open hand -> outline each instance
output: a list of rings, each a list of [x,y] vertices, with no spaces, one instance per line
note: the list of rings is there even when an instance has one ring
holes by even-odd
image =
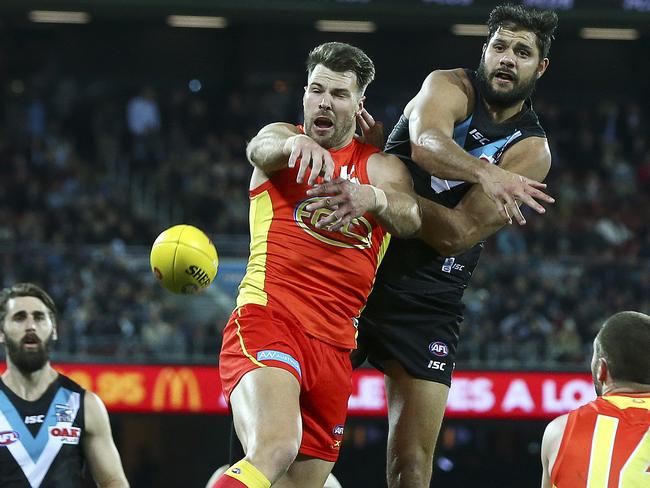
[[[302,183],[305,175],[308,168],[311,168],[308,184],[312,186],[318,176],[322,175],[325,181],[331,181],[334,172],[335,164],[329,151],[321,146],[308,136],[303,134],[299,134],[289,138],[285,144],[285,154],[289,152],[288,167],[293,168],[300,159],[300,164],[296,180],[297,183]]]
[[[333,213],[317,222],[316,227],[333,231],[337,231],[349,224],[354,219],[361,216],[368,211],[372,211],[377,204],[374,192],[370,186],[357,184],[341,178],[337,178],[333,181],[315,186],[306,192],[308,196],[322,196],[326,197],[308,205],[305,209],[312,211],[323,208],[331,209]]]

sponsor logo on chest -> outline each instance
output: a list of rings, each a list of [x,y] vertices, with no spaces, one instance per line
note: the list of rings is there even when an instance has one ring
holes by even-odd
[[[50,437],[59,439],[62,444],[78,444],[81,436],[81,429],[77,427],[69,426],[58,426],[48,427]]]

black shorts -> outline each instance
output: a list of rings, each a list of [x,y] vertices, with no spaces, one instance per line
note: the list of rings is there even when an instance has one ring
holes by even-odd
[[[450,386],[455,363],[463,307],[461,302],[462,291],[452,293],[421,293],[417,294],[395,293],[372,297],[359,320],[358,349],[352,354],[353,366],[358,366],[366,359],[383,373],[385,360],[397,360],[412,377],[444,384]]]

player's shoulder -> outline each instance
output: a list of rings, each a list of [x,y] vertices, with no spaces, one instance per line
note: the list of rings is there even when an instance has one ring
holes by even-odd
[[[546,427],[543,435],[542,444],[542,449],[547,451],[556,450],[559,446],[565,431],[569,417],[569,413],[567,413],[555,418]]]
[[[79,384],[69,377],[59,373],[57,379],[60,386],[68,390],[81,393],[88,391]]]
[[[461,68],[455,68],[453,69],[441,69],[432,71],[425,80],[424,85],[430,87],[437,87],[447,85],[456,87],[467,93],[469,93],[473,91],[472,83],[465,69]]]

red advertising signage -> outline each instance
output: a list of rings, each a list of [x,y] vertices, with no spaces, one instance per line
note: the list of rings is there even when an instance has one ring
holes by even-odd
[[[221,390],[217,366],[82,364],[55,364],[57,369],[84,387],[98,394],[111,412],[212,413],[223,414],[228,412]],[[456,371],[445,414],[449,417],[462,418],[498,418],[549,419],[582,405],[596,398],[590,374],[522,372]],[[383,376],[378,371],[361,369],[353,373],[353,392],[349,402],[349,414],[355,416],[386,416],[386,404]]]

